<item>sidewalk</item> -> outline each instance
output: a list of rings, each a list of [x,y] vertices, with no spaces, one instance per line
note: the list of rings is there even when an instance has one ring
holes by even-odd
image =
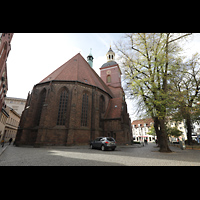
[[[9,145],[8,143],[5,143],[3,148],[0,144],[0,157],[2,155],[5,150],[6,150]]]

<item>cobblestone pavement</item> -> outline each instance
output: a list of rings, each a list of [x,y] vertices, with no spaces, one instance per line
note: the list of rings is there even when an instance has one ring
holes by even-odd
[[[176,147],[170,146],[172,153],[162,153],[158,152],[158,148],[156,147],[155,143],[150,143],[142,148],[138,145],[122,146],[118,146],[115,151],[103,151],[99,150],[91,149],[87,146],[60,147],[45,147],[41,148],[23,147],[16,147],[12,145],[8,146],[6,150],[2,154],[0,157],[0,166],[62,166],[117,166],[121,165],[134,166],[186,166],[200,166],[200,150],[182,150]]]

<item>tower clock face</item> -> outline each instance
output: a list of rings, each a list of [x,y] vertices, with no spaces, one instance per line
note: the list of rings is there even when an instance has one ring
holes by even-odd
[[[110,73],[111,75],[111,71],[109,70],[106,72],[108,76]]]

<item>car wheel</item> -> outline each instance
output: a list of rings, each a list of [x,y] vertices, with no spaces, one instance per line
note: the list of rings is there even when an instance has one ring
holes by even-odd
[[[91,143],[90,148],[93,149],[93,145]]]
[[[105,151],[105,146],[103,144],[101,147],[102,152],[103,151]]]

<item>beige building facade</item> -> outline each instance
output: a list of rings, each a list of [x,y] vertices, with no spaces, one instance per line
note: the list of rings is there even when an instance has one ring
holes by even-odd
[[[6,105],[10,107],[15,111],[21,116],[22,113],[25,107],[26,101],[26,99],[19,98],[7,97],[6,96],[5,101]]]
[[[6,121],[4,131],[2,135],[1,140],[4,139],[5,142],[8,142],[11,137],[13,140],[14,141],[16,137],[17,132],[20,120],[20,115],[13,109],[7,106],[7,108],[9,116]]]
[[[2,108],[2,111],[0,113],[0,142],[3,138],[4,132],[7,119],[9,118],[9,109],[7,108]]]

